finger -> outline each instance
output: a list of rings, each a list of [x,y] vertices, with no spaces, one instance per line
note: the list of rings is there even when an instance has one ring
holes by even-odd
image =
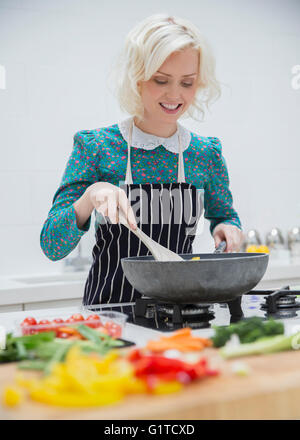
[[[233,236],[233,251],[235,252],[239,252],[240,249],[243,241],[243,235],[241,231],[240,230],[236,230]]]
[[[99,204],[99,205],[96,209],[96,211],[103,215],[104,216],[108,216],[108,207],[107,202],[103,202],[105,203]]]
[[[112,193],[114,191],[110,189],[101,189],[99,190],[98,190],[94,197],[97,202],[102,203],[106,201],[108,195]]]
[[[117,196],[116,192],[112,191],[107,197],[108,212],[108,216],[111,222],[111,223],[116,224],[117,222]]]
[[[218,229],[217,231],[213,233],[213,237],[215,242],[215,247],[217,248],[219,244],[220,244],[222,240],[225,240],[225,234],[223,230],[224,229]]]
[[[214,237],[215,247],[216,248],[218,247],[222,240],[220,236],[218,235],[220,234],[216,234]]]
[[[119,196],[118,200],[119,204],[119,208],[121,209],[125,216],[127,221],[132,228],[135,229],[137,228],[137,225],[134,213],[129,201],[124,190],[120,190],[119,192]]]
[[[225,230],[224,233],[224,238],[223,238],[226,242],[226,247],[225,252],[230,253],[232,252],[233,246],[233,235],[231,231],[229,231]]]

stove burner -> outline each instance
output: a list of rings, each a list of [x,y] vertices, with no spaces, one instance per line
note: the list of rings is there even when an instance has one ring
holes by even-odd
[[[149,319],[154,317],[154,319],[158,320],[165,325],[165,323],[168,327],[180,325],[181,327],[185,325],[194,325],[194,328],[200,328],[207,327],[209,321],[214,319],[213,304],[185,304],[167,303],[147,297],[141,297],[136,300],[135,311],[135,316],[139,318]],[[205,322],[205,325],[201,324]]]
[[[278,307],[295,307],[296,305],[296,295],[287,295],[285,296],[279,297],[276,302]]]
[[[190,321],[186,322],[182,322],[181,325],[177,325],[179,327],[177,328],[188,327],[195,330],[198,329],[209,328],[210,326],[210,325],[209,321],[205,321],[192,322]],[[175,324],[167,319],[165,322],[165,326],[171,330],[172,330],[176,329],[176,324]]]
[[[265,293],[270,293],[264,297],[266,301],[265,303],[261,305],[261,309],[266,309],[268,313],[274,314],[283,309],[295,309],[300,308],[300,302],[295,299],[297,298],[296,294],[300,292],[295,290],[291,291],[288,285],[282,288],[275,291],[265,291]]]
[[[155,306],[159,315],[164,316],[174,324],[179,324],[183,325],[184,322],[188,321],[189,323],[194,322],[207,322],[214,318],[214,314],[209,304],[204,306],[189,304],[188,305],[182,304],[163,304],[159,303]]]
[[[272,318],[275,319],[285,319],[297,317],[297,311],[293,308],[288,308],[286,309],[281,309],[277,311],[278,312],[272,314]],[[268,319],[270,314],[267,311],[264,316]]]
[[[186,305],[181,306],[181,314],[183,318],[192,318],[196,316],[202,316],[213,312],[213,306],[210,304],[188,304]],[[174,305],[168,304],[158,304],[157,306],[159,311],[163,314],[168,316],[172,316],[174,312]]]

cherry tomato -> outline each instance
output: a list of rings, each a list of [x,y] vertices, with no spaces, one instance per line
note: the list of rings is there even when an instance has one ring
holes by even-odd
[[[38,332],[38,330],[31,328],[29,329],[28,330],[28,334],[33,335],[33,334],[37,334]]]
[[[91,328],[94,328],[95,329],[101,326],[102,325],[101,322],[97,321],[98,322],[92,321],[90,320],[89,322],[85,322],[85,325]]]
[[[104,327],[101,326],[97,328],[97,331],[99,331],[99,333],[103,333],[108,335],[109,333],[108,329],[107,329]]]
[[[95,315],[90,315],[85,319],[87,320],[91,320],[95,321],[93,320],[97,321],[95,320],[100,320],[100,317],[98,315],[94,314]]]
[[[109,321],[105,323],[105,327],[108,331],[109,335],[114,338],[118,338],[121,337],[122,331],[122,327],[114,322]]]
[[[38,325],[46,324],[50,324],[50,321],[46,319],[42,319],[44,320],[40,320],[38,323]]]
[[[25,318],[21,324],[21,326],[32,325],[36,325],[37,323],[36,319],[32,317],[28,317],[26,318]]]
[[[41,320],[38,323],[39,328],[38,329],[39,332],[45,332],[53,330],[53,324],[51,327],[51,322],[49,320],[45,319]]]
[[[61,332],[59,331],[56,336],[59,338],[63,338],[66,339],[70,337],[70,334],[67,333],[62,331]]]
[[[60,318],[56,318],[51,321],[54,323],[60,324],[65,322],[64,321],[64,320]]]
[[[65,323],[74,323],[79,321],[75,321],[72,317],[70,319],[69,317],[66,321],[65,319]]]
[[[69,318],[72,319],[76,322],[80,321],[84,321],[84,317],[80,314],[76,313],[78,314],[74,314]]]
[[[33,328],[29,326],[26,326],[22,328],[22,335],[31,335],[39,333],[39,330]]]
[[[86,325],[90,327],[95,329],[101,326],[102,324],[100,319],[98,315],[89,315],[85,320]]]

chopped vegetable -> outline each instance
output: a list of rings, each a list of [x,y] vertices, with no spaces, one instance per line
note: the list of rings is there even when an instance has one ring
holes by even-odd
[[[44,368],[44,372],[45,374],[49,374],[57,363],[62,361],[67,353],[69,349],[69,347],[65,345],[61,345],[56,351],[50,359],[48,363],[47,362]]]
[[[232,372],[239,376],[248,376],[251,370],[249,366],[249,365],[244,362],[238,361],[237,361],[232,364]]]
[[[220,349],[220,354],[225,358],[231,358],[271,353],[299,348],[299,347],[294,345],[295,341],[299,341],[300,336],[300,332],[296,334],[288,336],[282,335],[277,335],[275,336],[262,338],[254,342],[250,343],[241,344],[238,346],[226,346]]]
[[[159,339],[154,341],[149,341],[145,348],[153,352],[162,352],[168,350],[174,349],[182,352],[197,351],[204,349],[206,347],[212,346],[212,343],[210,339],[198,337],[193,336],[190,328],[184,328],[174,332],[174,334],[170,336],[163,336]]]
[[[33,335],[29,335],[18,337],[14,337],[11,333],[7,334],[6,339],[6,346],[4,350],[0,350],[0,363],[7,362],[13,362],[28,358],[30,359],[34,356],[33,351],[41,344],[47,342],[53,341],[55,336],[55,332],[50,332]]]
[[[30,397],[34,400],[48,404],[69,407],[100,406],[114,403],[119,401],[123,398],[125,394],[130,392],[131,384],[136,382],[131,365],[116,354],[112,353],[108,354],[104,359],[93,355],[82,354],[76,341],[67,354],[64,362],[56,362],[52,367],[48,375],[38,379],[25,380],[19,375],[17,379],[18,385],[24,387],[28,390]],[[60,344],[63,347],[67,344]]]
[[[6,331],[4,327],[2,326],[0,326],[0,350],[4,350],[6,346]]]
[[[155,391],[157,385],[162,382],[178,382],[182,384],[190,383],[191,381],[209,376],[217,375],[219,371],[210,369],[207,364],[207,360],[203,358],[192,364],[176,359],[167,358],[163,356],[155,355],[143,355],[140,349],[135,349],[130,352],[127,359],[133,364],[136,377],[144,380],[147,386],[148,391],[151,392]]]
[[[104,355],[110,350],[115,347],[122,347],[125,343],[106,334],[102,334],[98,330],[92,329],[82,324],[77,324],[76,327],[68,327],[64,330],[76,338],[75,340],[70,338],[66,339],[56,338],[56,332],[44,332],[31,335],[26,335],[18,337],[14,337],[11,333],[7,335],[6,342],[6,348],[3,350],[0,349],[0,363],[27,360],[31,361],[36,360],[48,361],[47,365],[42,368],[43,363],[22,363],[19,368],[25,368],[29,369],[32,364],[33,369],[43,369],[45,373],[49,373],[51,366],[59,360],[63,360],[65,355],[75,342],[83,352],[95,352]]]
[[[64,321],[62,318],[56,318],[51,321],[46,319],[40,320],[38,323],[34,317],[26,317],[20,325],[23,335],[30,335],[42,332],[54,331],[57,337],[65,339],[69,338],[74,339],[82,339],[79,333],[73,330],[78,323],[83,324],[93,329],[99,328],[101,332],[109,335],[115,338],[120,338],[122,334],[122,326],[110,320],[104,323],[103,323],[98,315],[89,315],[86,319],[80,314],[74,314]]]
[[[4,390],[3,398],[3,402],[6,406],[10,407],[14,407],[18,405],[23,401],[24,397],[24,393],[19,387],[12,385],[14,386],[7,386]]]
[[[107,405],[119,402],[128,394],[139,393],[164,394],[178,392],[187,384],[195,380],[218,374],[218,371],[210,369],[205,358],[193,363],[189,363],[159,355],[143,355],[141,350],[137,349],[122,355],[113,350],[101,357],[96,351],[103,351],[103,344],[120,342],[106,336],[102,341],[97,330],[86,331],[81,325],[77,328],[84,333],[90,340],[80,341],[73,341],[57,339],[42,344],[37,349],[42,359],[27,360],[20,363],[21,368],[26,369],[30,368],[39,369],[47,373],[38,378],[26,379],[20,372],[16,377],[16,385],[7,388],[4,394],[4,403],[9,406],[16,406],[21,400],[22,394],[18,394],[17,387],[27,390],[29,397],[36,401],[52,405],[68,407],[83,407]],[[84,346],[91,348],[91,352],[87,353],[82,352]]]
[[[237,334],[242,344],[247,343],[253,342],[260,338],[268,336],[278,335],[284,333],[284,326],[282,322],[277,321],[270,319],[266,321],[261,318],[257,317],[250,317],[242,320],[236,323],[226,326],[213,327],[215,331],[215,335],[211,338],[213,343],[214,347],[223,347],[233,334]]]
[[[256,246],[258,245],[249,245],[248,247],[247,245],[246,252],[249,253],[270,253],[270,250],[268,246],[264,245]]]
[[[43,370],[46,368],[47,362],[42,360],[36,359],[32,359],[34,360],[25,360],[18,363],[18,367],[19,369],[30,370]]]

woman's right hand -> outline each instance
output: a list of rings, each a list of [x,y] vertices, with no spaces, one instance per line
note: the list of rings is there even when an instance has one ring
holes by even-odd
[[[75,213],[77,226],[79,229],[83,229],[87,221],[91,215],[94,209],[103,215],[109,217],[112,223],[119,223],[119,210],[120,208],[130,227],[135,230],[137,226],[135,216],[125,192],[125,191],[116,186],[106,182],[96,182],[88,187],[83,194],[73,205]]]
[[[129,225],[132,229],[136,229],[137,226],[135,216],[132,208],[124,190],[114,185],[107,182],[96,182],[90,186],[87,190],[89,199],[94,209],[105,217],[109,217],[110,221],[114,224],[119,223],[119,208],[124,215]]]

